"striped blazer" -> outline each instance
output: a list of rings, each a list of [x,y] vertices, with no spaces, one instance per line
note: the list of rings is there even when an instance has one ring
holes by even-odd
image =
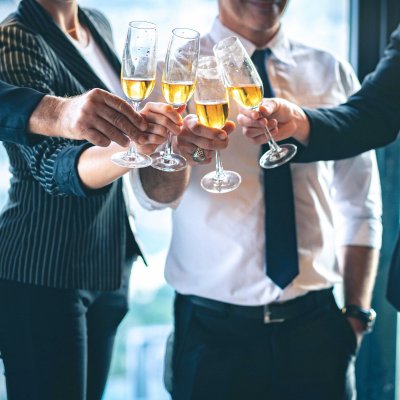
[[[35,135],[34,142],[29,146],[5,143],[10,162],[12,177],[8,201],[0,216],[0,279],[57,288],[104,290],[114,290],[120,286],[123,267],[129,259],[139,252],[137,245],[130,230],[123,197],[121,179],[99,190],[88,190],[81,184],[76,168],[78,157],[90,144],[83,141],[76,141],[60,138],[47,138]],[[73,45],[43,8],[34,0],[22,0],[16,12],[0,24],[0,78],[15,85],[34,88],[42,92],[63,96],[79,94],[96,87],[108,90]],[[79,18],[87,26],[96,42],[109,60],[116,73],[120,74],[120,64],[113,50],[111,28],[105,17],[97,11],[79,9]]]

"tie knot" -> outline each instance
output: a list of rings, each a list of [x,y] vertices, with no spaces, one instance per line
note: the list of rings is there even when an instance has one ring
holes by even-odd
[[[271,54],[271,50],[268,48],[264,49],[259,49],[255,50],[251,58],[256,65],[260,65],[266,62],[270,56]]]

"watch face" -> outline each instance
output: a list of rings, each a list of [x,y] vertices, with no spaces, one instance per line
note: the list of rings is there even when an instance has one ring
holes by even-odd
[[[367,332],[371,331],[375,322],[376,317],[376,313],[372,308],[368,309],[365,309],[355,305],[348,305],[344,307],[343,306],[342,313],[345,315],[352,318],[355,318],[361,321],[365,324]]]

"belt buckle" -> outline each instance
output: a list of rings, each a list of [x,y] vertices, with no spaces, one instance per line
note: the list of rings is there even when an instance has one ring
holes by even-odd
[[[264,305],[264,322],[265,324],[272,323],[281,323],[285,321],[285,319],[283,318],[274,318],[270,309],[269,305]]]

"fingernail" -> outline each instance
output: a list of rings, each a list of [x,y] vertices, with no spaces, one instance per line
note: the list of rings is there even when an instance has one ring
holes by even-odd
[[[266,111],[267,113],[271,113],[272,112],[272,108],[268,107],[270,106],[265,106]]]

